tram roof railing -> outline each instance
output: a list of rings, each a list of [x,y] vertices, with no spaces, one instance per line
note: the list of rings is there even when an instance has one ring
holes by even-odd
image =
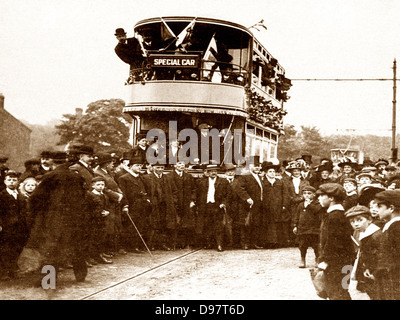
[[[176,22],[189,22],[196,19],[196,22],[214,24],[227,26],[242,30],[242,31],[247,33],[254,38],[254,34],[246,27],[240,24],[233,22],[225,20],[212,18],[199,17],[189,16],[168,16],[164,17],[157,17],[145,19],[139,21],[135,24],[134,29],[141,27],[139,26],[149,25],[147,24],[162,22],[162,20],[169,22],[173,21]]]

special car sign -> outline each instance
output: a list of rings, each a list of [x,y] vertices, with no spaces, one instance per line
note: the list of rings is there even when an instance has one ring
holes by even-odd
[[[199,55],[186,55],[182,54],[176,55],[169,55],[153,54],[149,56],[149,62],[152,67],[160,67],[167,68],[171,67],[176,68],[198,68],[199,64]]]

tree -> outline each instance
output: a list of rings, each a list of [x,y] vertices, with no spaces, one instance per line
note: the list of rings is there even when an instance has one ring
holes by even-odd
[[[293,125],[288,124],[284,126],[284,134],[283,134],[279,137],[278,152],[278,159],[284,160],[291,159],[297,157],[300,151],[299,144],[299,140],[297,136],[297,131]]]
[[[88,105],[85,113],[68,114],[64,114],[61,124],[55,126],[61,138],[59,144],[65,144],[78,142],[92,146],[96,152],[105,152],[115,150],[122,152],[132,148],[128,141],[129,137],[131,119],[129,115],[123,113],[124,101],[120,99],[110,99],[108,100],[100,100],[93,102]]]
[[[326,140],[321,135],[319,131],[315,126],[311,127],[301,126],[301,132],[300,134],[302,143],[301,144],[303,152],[307,152],[314,156],[322,158],[330,156],[330,148]]]
[[[301,131],[297,132],[297,131],[293,125],[287,124],[284,129],[285,134],[280,137],[278,147],[278,158],[282,160],[295,159],[306,153],[310,153],[313,157],[314,160],[315,156],[317,158],[330,157],[330,147],[325,138],[322,137],[319,131],[316,127],[311,127],[301,126]]]

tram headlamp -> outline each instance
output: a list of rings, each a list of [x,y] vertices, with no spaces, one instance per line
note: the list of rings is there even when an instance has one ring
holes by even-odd
[[[191,76],[191,78],[196,79],[198,78],[198,75],[196,73],[192,73]]]

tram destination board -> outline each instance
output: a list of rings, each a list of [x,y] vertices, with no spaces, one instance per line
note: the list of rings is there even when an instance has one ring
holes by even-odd
[[[200,59],[198,55],[191,55],[181,54],[177,55],[159,54],[153,54],[149,56],[149,64],[153,67],[158,67],[169,68],[167,67],[175,68],[179,67],[180,68],[198,68],[200,64]]]

